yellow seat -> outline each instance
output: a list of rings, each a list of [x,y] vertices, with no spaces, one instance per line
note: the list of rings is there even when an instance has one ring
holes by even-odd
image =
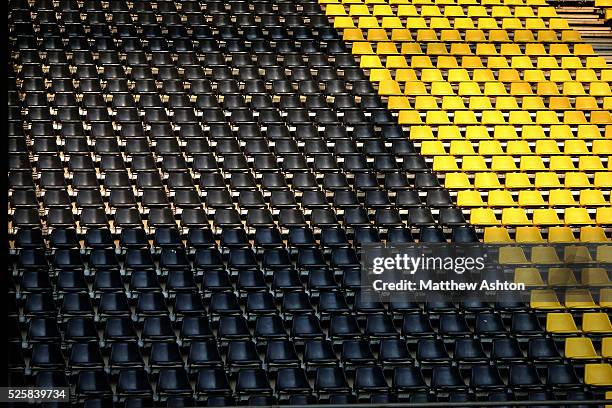
[[[497,172],[513,172],[518,170],[518,169],[514,160],[511,156],[493,156],[491,163],[491,170]]]
[[[594,181],[593,185],[598,188],[611,188],[612,186],[612,172],[597,172],[594,177]]]
[[[367,5],[363,4],[351,4],[349,7],[349,15],[354,16],[370,16],[371,14],[369,9]]]
[[[444,96],[442,100],[442,109],[445,110],[459,110],[464,109],[466,108],[461,97],[455,96]],[[455,112],[455,118],[456,116],[458,112]]]
[[[521,208],[504,208],[502,211],[502,224],[511,226],[524,225],[530,225],[533,223],[528,218],[525,210]]]
[[[554,209],[548,208],[533,209],[533,223],[536,225],[544,225],[542,226],[549,225],[555,226],[562,224],[557,213]]]
[[[485,56],[498,55],[497,48],[496,50],[495,44],[489,43],[478,43],[476,46],[476,54],[480,56]]]
[[[450,54],[455,55],[462,56],[467,55],[471,55],[473,54],[468,44],[455,42],[451,44],[450,53]],[[450,41],[450,39],[441,38],[442,41]]]
[[[522,207],[540,207],[546,205],[546,203],[541,193],[537,190],[520,190],[518,196],[518,205]],[[534,217],[534,223],[535,221],[535,215]]]
[[[602,268],[583,268],[581,275],[581,284],[588,286],[610,286],[611,284],[610,278],[606,269]],[[607,249],[610,250],[610,248]]]
[[[426,87],[424,83],[419,81],[409,81],[405,83],[404,88],[404,94],[406,95],[410,95],[414,96],[419,95],[428,95],[428,93]]]
[[[355,27],[353,20],[350,16],[339,16],[334,18],[334,28],[340,29],[353,28]]]
[[[511,59],[511,64],[512,68],[521,69],[532,69],[533,67],[530,56],[513,56]]]
[[[531,295],[530,306],[535,309],[545,309],[550,310],[561,309],[561,305],[554,291],[550,290],[532,290]],[[547,331],[552,331],[548,329],[548,320],[553,313],[549,313],[547,316]],[[569,327],[563,326],[568,330],[569,330]],[[573,324],[573,318],[572,321]]]
[[[569,70],[555,69],[550,71],[550,81],[555,82],[573,82],[572,77],[569,71],[567,71]]]
[[[592,187],[588,177],[585,173],[581,172],[569,172],[565,174],[565,179],[564,186],[567,188],[588,188]]]
[[[516,243],[538,243],[545,242],[538,227],[526,226],[520,226],[516,228]]]
[[[539,82],[538,84],[537,82],[536,93],[539,95],[545,96],[558,95],[559,91],[556,83],[552,82]]]
[[[592,312],[590,313],[584,313],[582,317],[582,329],[585,333],[592,334],[605,334],[612,333],[612,324],[610,320],[608,313]]]
[[[546,55],[547,53],[546,49],[543,44],[533,43],[529,43],[525,45],[525,55],[536,55],[534,56],[542,55]],[[527,28],[532,29],[528,26],[533,22],[539,20],[537,19],[531,19],[527,21]],[[539,58],[538,56],[538,62],[539,60],[540,56]]]
[[[507,124],[503,116],[502,112],[494,110],[488,110],[483,112],[482,111],[481,122],[484,125],[502,125]],[[516,133],[513,126],[504,126],[502,127],[496,126],[494,133],[494,137],[498,139],[498,133],[500,138],[516,138]],[[498,127],[500,129],[498,132]]]
[[[370,70],[370,78],[369,76],[370,81],[375,82],[380,82],[386,80],[392,80],[391,72],[387,69],[384,68],[380,69],[374,69]]]
[[[362,16],[358,18],[358,28],[367,29],[376,28],[380,28],[380,26],[376,17],[370,16]]]
[[[612,365],[608,363],[600,363],[598,364],[586,364],[585,369],[584,380],[586,384],[594,386],[603,386],[607,387],[612,385]]]
[[[524,156],[520,158],[520,170],[528,172],[537,171],[543,171],[547,169],[541,157],[537,156]]]
[[[458,91],[458,95],[464,96],[481,95],[482,93],[479,84],[475,82],[462,82],[459,84]]]
[[[432,29],[427,29],[421,28],[423,29],[418,29],[417,34],[417,38],[415,39],[419,42],[433,42],[438,41],[438,37],[436,31]]]
[[[545,109],[546,107],[543,100],[540,96],[523,96],[521,105],[524,110],[538,110]]]
[[[589,251],[588,247],[581,245],[575,245],[569,246],[564,247],[564,261],[568,263],[589,263],[593,261]]]
[[[364,41],[365,39],[362,30],[358,28],[345,28],[343,32],[343,40],[346,41]]]
[[[412,42],[413,40],[410,30],[403,28],[393,28],[392,31],[391,37],[391,41],[398,42]]]
[[[367,32],[367,40],[373,42],[385,41],[389,41],[388,35],[386,30],[382,28],[370,28]]]
[[[402,91],[399,85],[396,81],[390,79],[386,79],[379,82],[378,95],[402,95]]]
[[[546,76],[545,76],[543,71],[539,69],[531,69],[529,70],[525,70],[523,73],[524,81],[529,82],[545,82],[547,81]],[[552,77],[551,80],[552,82]]]
[[[591,44],[575,44],[574,47],[573,51],[575,55],[595,55],[594,49],[593,48]]]
[[[576,81],[583,82],[596,82],[599,80],[597,76],[597,75],[593,69],[578,69],[580,70],[576,70]]]
[[[578,166],[581,171],[600,171],[604,170],[604,167],[599,156],[580,156]]]
[[[528,175],[524,173],[513,173],[515,172],[506,174],[505,183],[505,187],[509,189],[524,189],[533,188],[533,184],[530,180]]]
[[[533,37],[533,33],[532,30],[535,31],[545,29],[547,28],[546,24],[543,19],[539,18],[532,18],[525,20],[525,25],[526,31],[532,33],[530,41],[531,41],[535,42],[535,37]]]
[[[565,294],[565,307],[572,309],[592,309],[597,307],[597,306],[593,299],[589,290],[587,289],[568,289]]]
[[[558,56],[573,55],[570,51],[567,44],[550,44],[549,49],[549,54]]]
[[[530,268],[525,267],[521,268],[515,268],[514,283],[523,283],[527,287],[540,287],[545,285],[540,274],[537,268]]]
[[[325,7],[325,14],[329,16],[344,16],[346,15],[346,11],[343,5],[341,4],[327,4]]]
[[[491,69],[500,69],[509,68],[508,62],[505,56],[489,56],[487,63],[487,67]]]
[[[553,30],[541,30],[537,32],[537,41],[543,43],[551,43],[558,42],[559,40],[555,31]]]
[[[470,223],[474,225],[498,225],[501,223],[497,219],[492,209],[488,208],[475,208],[471,211],[470,218]]]
[[[601,190],[582,190],[580,193],[580,197],[579,202],[581,206],[603,206],[608,205],[606,201]]]
[[[528,142],[525,140],[511,140],[507,142],[506,152],[510,155],[515,156],[528,156],[533,154],[530,147]]]
[[[577,280],[571,268],[567,268],[552,267],[548,269],[548,276],[547,281],[549,286],[554,287],[577,286]],[[557,256],[557,263],[561,262]],[[554,248],[549,248],[552,249],[554,252]]]
[[[426,16],[431,16],[429,17],[436,16],[442,16],[442,13],[437,5],[424,5],[421,7],[421,11],[420,15],[425,17]]]
[[[450,29],[452,27],[448,18],[444,17],[432,17],[430,20],[430,27],[435,30]]]
[[[400,17],[414,17],[419,16],[419,14],[415,6],[411,4],[402,4],[398,6],[397,11],[397,16]]]
[[[580,333],[571,314],[569,313],[548,313],[546,316],[546,331],[550,333],[566,335]]]
[[[499,264],[525,264],[529,263],[526,257],[522,248],[514,246],[504,246],[499,248],[498,260]]]
[[[510,18],[503,18],[502,23],[502,27],[500,28],[507,30],[519,30],[523,28],[523,26],[520,19],[516,18]]]
[[[537,57],[537,63],[536,65],[538,69],[555,70],[559,68],[559,66],[555,57],[549,56],[541,56]]]
[[[507,95],[507,91],[505,86],[503,83],[499,82],[486,82],[484,85],[484,94],[487,95],[495,96],[500,95]]]
[[[461,64],[463,68],[470,69],[483,68],[483,64],[481,59],[477,56],[473,56],[469,55],[471,56],[463,56],[462,59],[462,64]]]
[[[587,57],[586,62],[586,67],[589,68],[603,69],[607,68],[607,66],[605,58],[596,56],[594,57]]]
[[[384,4],[377,4],[373,6],[373,14],[376,16],[394,16],[394,13],[390,5]]]
[[[607,124],[605,125],[612,123],[612,114],[608,111],[592,111],[590,117],[590,123],[597,124]]]
[[[447,173],[445,176],[445,180],[444,184],[445,188],[453,190],[457,189],[459,190],[464,189],[468,189],[473,188],[472,184],[469,179],[467,174],[463,173]]]
[[[584,88],[580,82],[574,81],[569,81],[564,83],[563,84],[563,94],[573,96],[577,96],[586,95]]]
[[[596,213],[595,221],[597,225],[608,225],[612,224],[612,207],[600,207],[602,208],[597,208]]]
[[[512,82],[510,85],[510,92],[512,95],[519,96],[529,95],[533,94],[533,90],[531,89],[531,85],[529,82],[525,81],[515,81],[517,82]]]
[[[466,129],[466,139],[471,140],[479,140],[490,139],[490,136],[486,127],[484,126],[468,126]],[[610,180],[610,184],[612,184],[612,177]]]
[[[531,263],[538,265],[546,265],[562,263],[558,256],[555,248],[550,246],[534,246],[531,251]],[[549,276],[550,279],[550,273]]]
[[[414,70],[410,68],[403,68],[401,69],[397,69],[395,72],[395,80],[399,82],[418,82],[418,79]]]
[[[429,57],[425,55],[416,55],[411,57],[411,66],[415,68],[434,68],[434,67]]]
[[[376,50],[377,54],[382,55],[387,55],[398,54],[398,51],[396,46],[394,42],[388,42],[384,41],[386,42],[378,42],[376,48]]]
[[[568,289],[565,293],[565,307],[572,309],[592,309],[598,307],[593,300],[591,293],[588,289]]]
[[[406,55],[414,55],[423,54],[421,47],[418,43],[408,42],[406,42],[402,44],[401,49],[401,54]]]
[[[567,125],[552,125],[550,128],[550,137],[554,139],[570,139],[574,137],[571,128]]]
[[[566,30],[570,28],[568,24],[567,20],[559,18],[557,19],[550,19],[549,22],[549,26],[551,29],[560,30]],[[562,41],[565,41],[568,37],[568,35],[562,35]]]
[[[503,188],[496,173],[482,172],[476,174],[474,178],[474,185],[476,189],[498,189]]]
[[[578,129],[577,137],[581,139],[597,139],[602,137],[600,132],[597,126],[595,125],[580,125],[579,124]]]
[[[523,125],[522,128],[521,133],[521,137],[524,139],[545,139],[546,137],[544,130],[541,125]]]
[[[425,156],[430,156],[447,155],[447,153],[442,142],[438,140],[433,140],[431,141],[423,141],[421,145],[421,149],[420,153]]]
[[[474,150],[473,146],[471,142],[466,140],[453,140],[450,144],[450,155],[458,155],[462,156],[467,155],[474,155],[476,154]]]
[[[612,154],[612,140],[594,140],[592,143],[592,151],[594,155],[608,155]]]
[[[550,190],[549,197],[549,205],[553,207],[569,207],[577,205],[577,203],[572,194],[571,190],[561,189]]]
[[[548,236],[548,241],[551,243],[568,243],[575,242],[576,240],[573,233],[571,228],[567,227],[557,226],[549,227]]]
[[[564,221],[566,225],[586,225],[593,224],[593,221],[590,216],[586,208],[580,207],[572,207],[570,208],[566,208],[564,212]]]
[[[447,126],[438,126],[438,139],[442,140],[457,139],[462,139],[462,136],[460,131],[458,127],[456,126],[451,125]]]
[[[382,62],[381,62],[380,58],[376,55],[365,55],[361,57],[360,63],[360,67],[368,69],[373,68],[383,68]]]
[[[457,68],[458,66],[457,60],[454,56],[446,55],[440,55],[438,58],[437,63],[437,67],[440,69],[450,69]]]
[[[387,106],[389,110],[394,110],[411,109],[411,106],[409,101],[407,97],[401,96],[390,96],[388,100]]]
[[[597,262],[602,263],[612,263],[612,247],[608,245],[598,245],[597,247],[596,256]]]
[[[352,51],[351,49],[352,54],[357,55],[364,55],[375,54],[370,43],[368,42],[354,42],[352,46]]]
[[[584,226],[586,227],[581,227],[580,232],[580,242],[607,242],[609,241],[607,237],[603,228],[602,227],[588,226]]]
[[[562,172],[566,172],[576,170],[571,157],[567,156],[554,156],[550,158],[549,167],[550,171]]]
[[[586,116],[585,118],[584,112],[580,111],[565,111],[563,117],[563,119],[564,123],[572,125],[585,124],[587,123]]]
[[[415,125],[421,124],[423,123],[420,116],[419,112],[414,110],[403,110],[399,112],[398,119],[398,124]],[[414,135],[411,128],[411,139]],[[430,137],[433,138],[433,133]],[[428,126],[427,128],[431,130]]]
[[[426,123],[428,124],[432,124],[436,125],[441,124],[451,124],[451,122],[449,118],[448,113],[444,111],[439,111],[431,110],[426,112]]]
[[[484,157],[480,156],[463,156],[461,170],[467,172],[487,171],[489,170],[486,163]]]
[[[485,205],[479,192],[472,190],[464,190],[457,193],[457,205],[460,207],[484,207]]]
[[[589,94],[593,96],[608,96],[612,95],[612,92],[608,83],[609,82],[598,81],[594,81],[590,83],[589,90]]]
[[[499,30],[491,29],[489,32],[489,41],[494,42],[509,42],[511,41],[509,37],[508,32],[505,30]]]
[[[598,359],[599,357],[596,351],[590,338],[580,337],[570,337],[565,340],[565,357],[571,360],[589,360]]]
[[[558,145],[555,140],[547,139],[537,140],[535,146],[535,153],[538,155],[542,155],[546,156],[551,155],[556,155],[561,153]]]
[[[493,109],[490,98],[485,96],[471,96],[469,99],[469,104],[468,108],[471,110],[477,110],[475,111]],[[461,88],[461,83],[460,85],[460,90]]]
[[[515,207],[517,204],[509,190],[494,190],[489,192],[488,197],[487,205],[490,207]]]
[[[506,228],[504,227],[486,227],[484,230],[484,236],[483,238],[485,243],[508,243],[512,241]]]
[[[391,70],[408,68],[408,63],[403,55],[389,55],[388,57],[387,55],[387,60],[385,63],[386,67]],[[415,78],[416,80],[416,74],[415,76],[414,80]]]
[[[539,172],[535,174],[535,179],[534,181],[536,188],[546,188],[551,189],[556,188],[560,188],[561,184],[558,177],[556,173],[552,172]]]
[[[448,72],[447,82],[457,82],[470,81],[470,78],[468,73],[466,69],[462,68],[456,68],[454,69],[450,69]]]
[[[474,30],[475,28],[474,22],[471,18],[463,17],[458,17],[460,18],[455,18],[454,25],[456,29],[466,30],[470,30],[475,33],[469,35],[466,31],[466,42],[469,37],[470,39],[477,38],[484,38],[484,33],[480,30]]]

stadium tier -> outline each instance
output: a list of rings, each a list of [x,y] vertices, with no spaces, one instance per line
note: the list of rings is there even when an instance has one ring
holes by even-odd
[[[364,302],[360,296],[360,246],[373,243],[603,244],[612,238],[612,68],[543,0],[268,0],[238,1],[10,0],[9,5],[8,150],[9,249],[9,386],[71,387],[71,405],[87,407],[212,406],[247,405],[520,401],[593,400],[612,398],[612,284],[606,268],[586,268],[579,279],[558,267],[543,279],[567,284],[562,296],[534,290],[530,302]],[[536,270],[518,266],[516,274],[538,286],[545,283]],[[592,258],[599,263],[612,263],[610,248],[603,246]],[[543,252],[522,263],[543,262],[551,254]]]

